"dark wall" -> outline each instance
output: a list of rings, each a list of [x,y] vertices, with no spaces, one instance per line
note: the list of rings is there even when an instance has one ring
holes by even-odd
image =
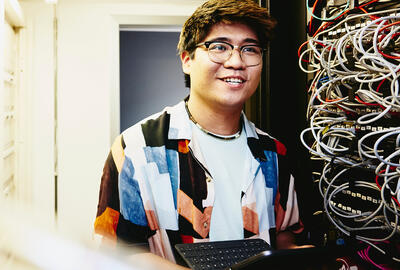
[[[308,153],[301,143],[299,137],[302,130],[307,127],[306,119],[307,95],[307,75],[298,67],[298,59],[297,52],[299,47],[306,39],[306,13],[305,0],[288,1],[274,0],[270,0],[270,13],[278,22],[275,33],[275,38],[270,44],[269,77],[269,105],[268,132],[286,145],[290,153],[296,179],[296,187],[302,219],[308,230],[314,230],[315,226],[319,226],[319,222],[313,214],[315,211],[320,209],[321,203],[321,199],[317,190],[313,183],[311,176],[309,157]]]
[[[288,145],[296,146],[298,140],[295,133],[304,126],[305,122],[306,101],[307,97],[306,77],[305,73],[300,70],[298,63],[297,51],[299,47],[306,39],[305,27],[306,23],[305,5],[304,0],[290,1],[290,5],[287,1],[274,0],[270,0],[270,10],[271,14],[278,22],[275,32],[275,38],[270,44],[270,86],[271,100],[270,123],[269,127],[274,134]]]

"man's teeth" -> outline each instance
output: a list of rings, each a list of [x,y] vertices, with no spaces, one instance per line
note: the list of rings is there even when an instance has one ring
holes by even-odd
[[[225,78],[224,80],[225,82],[234,83],[243,83],[243,80],[236,78]]]

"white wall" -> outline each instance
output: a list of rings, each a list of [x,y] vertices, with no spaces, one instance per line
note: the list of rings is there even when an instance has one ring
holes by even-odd
[[[94,219],[96,215],[99,186],[103,165],[111,144],[119,129],[119,90],[118,33],[120,24],[175,24],[183,21],[202,1],[157,1],[153,0],[133,1],[98,1],[90,0],[82,1],[60,0],[57,6],[58,32],[57,53],[57,104],[54,103],[54,94],[53,65],[55,60],[53,46],[53,7],[40,1],[20,1],[26,17],[27,54],[28,58],[26,67],[28,90],[32,95],[32,156],[34,203],[51,214],[54,203],[54,184],[53,169],[55,159],[58,165],[58,212],[57,225],[63,231],[72,232],[85,239],[91,238]],[[54,120],[57,116],[57,147],[54,147]]]
[[[25,16],[25,25],[21,32],[23,45],[21,44],[22,67],[23,71],[21,75],[24,80],[21,83],[20,95],[21,104],[26,105],[20,108],[23,132],[27,135],[23,145],[25,145],[23,153],[27,156],[23,163],[26,182],[31,184],[31,199],[34,207],[40,209],[46,219],[50,222],[54,222],[54,81],[53,32],[52,16],[53,12],[52,7],[43,3],[27,3],[21,2]]]

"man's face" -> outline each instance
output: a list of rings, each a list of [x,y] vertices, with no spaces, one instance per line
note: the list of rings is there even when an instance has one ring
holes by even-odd
[[[190,58],[188,53],[186,52],[181,55],[183,66],[183,71],[190,75],[191,83],[191,87],[190,92],[191,98],[196,98],[205,105],[213,106],[216,109],[228,110],[231,109],[235,110],[242,109],[244,103],[255,91],[258,85],[262,68],[262,63],[256,66],[247,67],[242,60],[238,49],[234,49],[230,58],[223,63],[215,63],[209,59],[208,52],[204,46],[201,46],[196,49],[193,59]],[[231,24],[226,24],[220,23],[213,26],[204,41],[224,41],[240,47],[246,45],[258,44],[258,39],[256,34],[251,28],[246,25],[237,23]]]

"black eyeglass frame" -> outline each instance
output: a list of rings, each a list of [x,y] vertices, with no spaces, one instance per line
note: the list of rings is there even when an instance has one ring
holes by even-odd
[[[244,62],[243,58],[242,57],[242,52],[243,48],[248,47],[257,47],[261,49],[261,53],[260,58],[261,59],[260,63],[253,65],[248,65],[246,64],[247,67],[257,66],[261,64],[263,59],[263,55],[266,50],[267,49],[262,47],[262,46],[255,44],[249,44],[240,46],[238,45],[233,45],[230,43],[223,41],[216,40],[212,41],[207,41],[200,43],[197,44],[196,47],[203,46],[204,46],[208,49],[207,50],[209,54],[209,48],[211,44],[216,43],[222,43],[227,45],[231,47],[231,52],[229,57],[223,62],[222,63],[229,60],[232,55],[233,50],[235,49],[239,49],[240,56],[243,62]],[[214,62],[215,62],[211,58],[209,59]],[[220,62],[216,62],[217,63],[219,63]]]

